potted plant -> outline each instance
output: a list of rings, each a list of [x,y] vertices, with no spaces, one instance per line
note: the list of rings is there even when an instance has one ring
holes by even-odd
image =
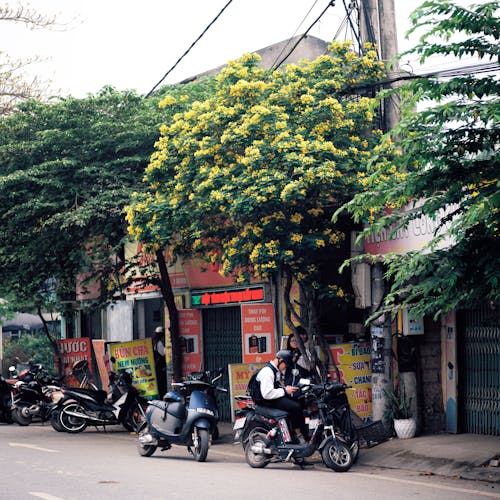
[[[411,397],[407,397],[404,385],[402,382],[396,390],[384,391],[386,395],[386,407],[384,416],[386,421],[391,422],[392,420],[397,437],[403,439],[414,437],[416,432],[416,420],[413,414],[411,405],[412,401]]]

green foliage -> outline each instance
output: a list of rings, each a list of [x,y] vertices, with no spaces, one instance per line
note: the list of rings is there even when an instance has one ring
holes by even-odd
[[[391,422],[396,419],[408,419],[414,417],[411,407],[412,403],[412,398],[407,398],[405,387],[401,378],[400,380],[400,384],[394,389],[384,391],[386,398],[386,405],[384,411],[384,420],[387,422]]]
[[[369,223],[361,238],[386,228],[390,235],[426,215],[437,225],[432,240],[424,249],[400,255],[392,254],[382,256],[392,288],[385,301],[385,310],[394,312],[400,307],[408,307],[413,316],[433,315],[490,301],[494,303],[500,300],[500,259],[499,228],[500,189],[498,152],[500,111],[497,74],[458,73],[449,79],[434,77],[417,79],[397,89],[403,96],[401,123],[390,133],[399,140],[396,145],[385,137],[371,163],[371,173],[364,193],[358,195],[346,206],[356,221]],[[423,63],[434,54],[462,56],[476,55],[479,59],[498,59],[499,51],[498,1],[462,8],[448,1],[425,1],[412,17],[415,29],[425,28],[425,33],[413,51],[420,55]],[[421,108],[424,102],[428,107],[415,112],[416,104]]]
[[[159,98],[147,100],[132,92],[120,92],[105,87],[99,94],[82,99],[68,98],[46,103],[31,101],[22,104],[14,115],[0,120],[0,224],[3,230],[0,245],[0,297],[10,293],[20,302],[43,308],[64,296],[74,296],[77,275],[82,272],[95,273],[94,278],[103,280],[102,292],[106,292],[113,272],[123,263],[109,257],[119,255],[126,229],[123,210],[134,190],[140,189],[140,179],[149,160],[160,122],[157,104]]]
[[[17,362],[16,357],[23,361],[31,360],[37,363],[41,363],[46,370],[52,375],[56,374],[54,359],[54,353],[51,345],[44,332],[39,332],[35,334],[24,334],[18,339],[5,339],[3,345],[3,375],[8,376],[8,366],[16,366]]]
[[[330,223],[333,211],[359,191],[366,161],[378,136],[374,118],[374,101],[369,95],[352,95],[352,89],[375,82],[383,77],[383,65],[376,61],[376,52],[369,48],[363,57],[356,56],[347,44],[332,44],[331,53],[311,62],[288,66],[284,71],[269,73],[260,67],[258,55],[247,55],[227,66],[218,76],[213,97],[187,105],[168,96],[163,103],[167,111],[172,105],[177,113],[161,130],[161,136],[146,172],[147,191],[136,197],[128,212],[131,235],[155,249],[169,245],[174,255],[203,257],[220,265],[220,273],[235,275],[238,282],[248,282],[251,276],[266,279],[278,272],[294,277],[305,290],[343,300],[346,294],[336,275],[331,282],[331,273],[326,272],[345,240],[346,225]]]

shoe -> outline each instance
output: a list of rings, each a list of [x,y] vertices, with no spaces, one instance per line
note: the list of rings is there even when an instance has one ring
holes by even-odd
[[[294,463],[302,468],[305,467],[314,466],[314,464],[313,463],[308,461],[303,458],[295,458],[294,461]]]

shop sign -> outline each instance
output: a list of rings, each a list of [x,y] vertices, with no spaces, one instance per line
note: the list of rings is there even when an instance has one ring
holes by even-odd
[[[372,417],[372,396],[371,377],[372,375],[370,363],[371,363],[370,345],[367,341],[362,343],[348,343],[329,346],[340,373],[340,381],[349,385],[353,388],[346,391],[351,408],[359,417],[365,421],[369,421]],[[334,370],[331,374],[333,379],[336,379],[336,374]]]
[[[119,342],[110,344],[109,347],[113,370],[117,372],[125,370],[129,371],[133,377],[133,384],[146,399],[157,399],[159,395],[158,391],[151,338],[146,338],[128,342]]]
[[[235,409],[234,405],[236,396],[240,396],[246,394],[248,383],[253,373],[261,368],[265,363],[252,363],[248,364],[244,363],[232,364],[228,365],[229,375],[230,400],[231,402],[231,414],[234,418],[234,413]]]
[[[201,370],[201,314],[200,310],[189,309],[179,310],[179,321],[180,341],[182,357],[182,367],[183,375],[187,375],[191,372]]]
[[[66,385],[73,387],[77,387],[81,384],[72,374],[72,368],[75,363],[82,360],[87,360],[90,373],[92,373],[92,360],[91,339],[87,337],[81,337],[83,338],[62,339],[57,341],[62,360],[63,369],[62,371]],[[55,360],[56,365],[58,368],[58,361],[56,357]]]
[[[235,289],[231,290],[203,292],[193,293],[191,296],[191,306],[199,306],[225,305],[259,301],[264,300],[264,290],[262,286],[257,288]]]
[[[258,363],[267,361],[273,359],[275,351],[275,332],[274,309],[273,304],[246,304],[241,306],[243,349],[242,357],[244,363]]]

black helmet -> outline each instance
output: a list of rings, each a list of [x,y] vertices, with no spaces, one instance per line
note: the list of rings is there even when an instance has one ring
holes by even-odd
[[[292,365],[292,352],[289,350],[281,350],[276,353],[275,357],[284,362],[285,362],[286,366],[288,367]]]

